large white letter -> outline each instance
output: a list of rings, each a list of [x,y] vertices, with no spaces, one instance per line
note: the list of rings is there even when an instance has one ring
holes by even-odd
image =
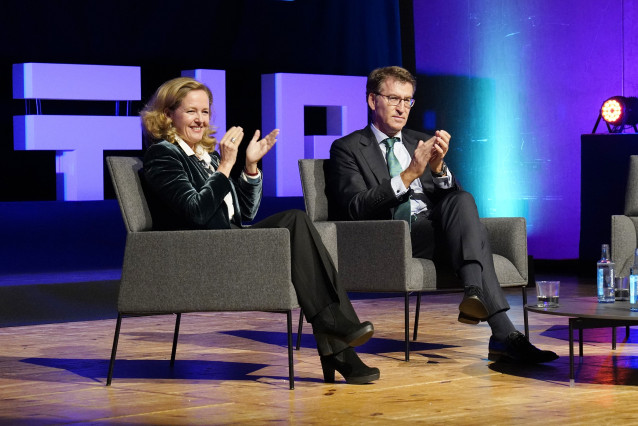
[[[281,197],[286,196],[302,196],[297,160],[304,158],[328,158],[330,145],[334,139],[366,126],[367,118],[367,106],[365,98],[366,77],[277,73],[262,76],[262,132],[268,132],[277,127],[281,132],[273,150],[263,158],[264,180],[264,195]],[[304,106],[325,106],[327,111],[327,126],[328,136],[304,136]]]
[[[140,117],[116,116],[78,116],[27,115],[14,117],[14,150],[56,150],[57,200],[100,200],[104,199],[103,186],[103,150],[139,150],[142,146]],[[141,100],[140,67],[31,63],[13,65],[13,98],[20,99],[100,100],[117,101]]]

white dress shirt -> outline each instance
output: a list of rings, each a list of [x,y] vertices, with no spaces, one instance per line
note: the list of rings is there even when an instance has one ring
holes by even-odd
[[[419,195],[424,193],[420,179],[415,179],[410,185],[414,195],[410,200],[411,214],[418,214],[427,210],[427,204],[421,199],[419,199]],[[400,132],[393,136],[399,140],[394,144],[393,151],[399,162],[403,170],[407,168],[411,161],[411,156],[402,141],[402,133]],[[403,182],[400,176],[396,176],[391,179],[391,184],[395,194],[399,198],[408,191]],[[433,177],[434,184],[443,189],[451,188],[452,182],[452,175],[449,167],[446,176],[440,177]],[[371,123],[371,127],[385,160],[387,151],[386,145],[381,142],[389,137],[379,130]]]

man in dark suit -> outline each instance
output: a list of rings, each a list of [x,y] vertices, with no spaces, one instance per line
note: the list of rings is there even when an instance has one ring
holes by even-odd
[[[371,113],[371,124],[333,142],[330,152],[330,172],[326,178],[331,200],[336,203],[336,219],[349,220],[398,219],[410,222],[413,256],[449,264],[464,283],[465,293],[459,307],[459,322],[476,325],[481,321],[487,321],[493,330],[489,345],[489,360],[505,359],[531,363],[547,362],[558,358],[554,352],[540,350],[531,344],[523,334],[517,331],[506,314],[509,306],[495,274],[492,254],[485,227],[480,222],[476,205],[472,195],[464,191],[444,161],[449,148],[451,137],[445,130],[437,130],[433,136],[403,128],[413,105],[416,80],[411,73],[401,67],[387,67],[374,70],[368,78],[366,89],[367,102]]]

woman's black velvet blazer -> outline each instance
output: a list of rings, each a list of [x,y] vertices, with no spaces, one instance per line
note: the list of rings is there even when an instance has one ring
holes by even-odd
[[[230,179],[220,172],[214,172],[211,176],[196,157],[187,155],[179,146],[166,140],[149,146],[144,158],[144,167],[141,174],[144,190],[152,217],[154,230],[201,229],[229,229],[232,223],[240,227],[242,221],[249,221],[254,218],[261,202],[262,192],[262,179]],[[235,213],[230,219],[224,198],[230,191],[232,195]],[[217,170],[220,160],[218,152],[211,152],[212,164]]]

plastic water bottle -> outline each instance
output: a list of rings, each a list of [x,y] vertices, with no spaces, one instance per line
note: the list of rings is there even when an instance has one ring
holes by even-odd
[[[602,244],[601,258],[597,263],[597,291],[598,303],[611,303],[615,302],[614,281],[615,264],[610,259],[610,252],[608,244]]]
[[[629,288],[630,292],[629,296],[630,304],[630,311],[638,311],[638,247],[635,251],[634,260],[633,264],[630,269],[629,284]]]

